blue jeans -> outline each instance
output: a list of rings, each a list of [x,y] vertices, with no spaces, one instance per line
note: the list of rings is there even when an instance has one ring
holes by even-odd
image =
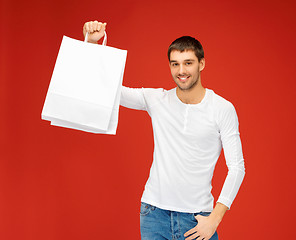
[[[197,221],[194,217],[199,214],[205,216],[207,216],[211,213],[209,212],[188,213],[165,210],[156,207],[146,203],[141,202],[140,218],[141,240],[185,240],[184,234],[189,230],[197,225]],[[216,231],[215,234],[209,240],[218,240],[218,235]],[[202,240],[198,238],[197,238],[197,240]]]

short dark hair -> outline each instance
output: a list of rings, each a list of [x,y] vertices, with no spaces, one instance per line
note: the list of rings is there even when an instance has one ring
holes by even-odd
[[[183,36],[179,38],[178,38],[172,42],[168,49],[168,58],[170,61],[170,55],[173,50],[176,50],[181,52],[189,50],[193,50],[195,54],[199,61],[204,58],[204,51],[202,46],[200,42],[196,39],[190,36]]]

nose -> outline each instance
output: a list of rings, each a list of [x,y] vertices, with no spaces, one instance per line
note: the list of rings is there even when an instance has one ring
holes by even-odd
[[[184,75],[186,71],[185,70],[185,66],[182,64],[180,64],[179,70],[179,74],[182,75]]]

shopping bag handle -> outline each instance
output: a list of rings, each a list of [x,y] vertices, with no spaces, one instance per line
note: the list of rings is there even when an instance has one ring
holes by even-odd
[[[105,30],[104,33],[104,37],[102,45],[106,46],[107,40],[107,35]],[[88,36],[88,32],[86,32],[85,38],[84,42],[87,42]]]

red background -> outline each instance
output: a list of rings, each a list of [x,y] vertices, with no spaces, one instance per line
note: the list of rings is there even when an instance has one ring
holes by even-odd
[[[153,141],[151,123],[148,113],[121,108],[117,136],[99,135],[50,126],[48,122],[41,120],[41,112],[63,34],[81,40],[83,22],[96,19],[107,22],[108,45],[129,50],[123,85],[133,87],[162,87],[168,89],[175,87],[170,75],[166,54],[167,48],[174,39],[183,35],[193,35],[201,41],[205,49],[206,67],[202,74],[203,85],[229,100],[235,105],[238,114],[246,168],[246,176],[232,207],[226,214],[218,229],[220,239],[293,239],[296,211],[294,207],[295,197],[295,96],[295,15],[296,1],[278,1],[189,1],[81,1],[75,0],[25,1],[1,0],[1,50],[1,75],[0,102],[1,106],[0,199],[0,239],[8,240],[23,239],[37,240],[94,239],[140,239],[139,222],[140,200],[152,161]],[[224,159],[221,155],[217,164],[213,181],[213,194],[217,200],[227,172]]]

